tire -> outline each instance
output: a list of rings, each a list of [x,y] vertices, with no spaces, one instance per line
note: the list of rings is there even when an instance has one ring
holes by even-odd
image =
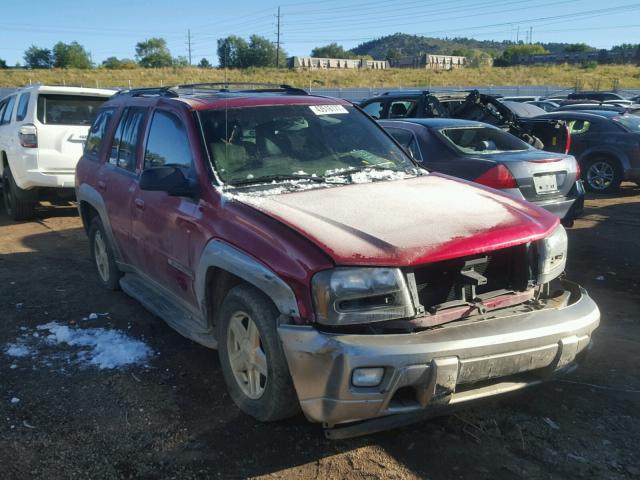
[[[98,278],[102,286],[109,290],[115,291],[120,289],[119,281],[122,274],[118,269],[113,252],[113,248],[106,234],[100,218],[96,216],[91,223],[89,231],[89,236],[91,257],[96,268]]]
[[[619,190],[622,179],[622,171],[617,161],[609,157],[598,157],[589,161],[584,172],[584,179],[586,188],[590,191],[595,193],[608,194],[615,193]]]
[[[249,285],[239,285],[229,291],[222,304],[216,325],[220,363],[229,394],[236,405],[244,412],[260,421],[266,422],[275,421],[290,417],[299,412],[300,408],[277,331],[277,318],[279,314],[273,303],[260,291]]]
[[[33,218],[35,213],[35,208],[36,202],[29,199],[25,199],[24,197],[33,193],[26,193],[18,187],[8,166],[3,169],[3,201],[7,215],[15,221],[25,220],[29,220]]]

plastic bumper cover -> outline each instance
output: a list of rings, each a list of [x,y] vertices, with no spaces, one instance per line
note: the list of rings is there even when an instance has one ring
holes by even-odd
[[[589,345],[592,333],[599,323],[600,313],[597,306],[582,287],[570,282],[562,282],[571,295],[568,306],[507,314],[501,317],[455,322],[441,328],[408,334],[361,335],[323,333],[312,327],[281,325],[279,330],[288,364],[303,412],[309,420],[330,425],[393,416],[402,423],[400,414],[411,414],[512,391],[543,380],[570,363]],[[361,367],[383,367],[385,375],[378,387],[354,387],[351,380],[353,369]],[[526,379],[512,382],[511,378],[525,372],[533,373]]]

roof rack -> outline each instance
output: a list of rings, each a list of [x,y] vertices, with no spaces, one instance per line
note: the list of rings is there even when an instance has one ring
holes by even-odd
[[[281,93],[299,95],[309,95],[307,91],[303,89],[284,84],[247,82],[211,82],[207,83],[201,83],[185,84],[163,87],[149,87],[119,90],[115,95],[127,95],[137,97],[144,97],[157,96],[174,98],[179,97],[182,92],[184,94],[189,93],[193,94],[197,91],[209,93],[227,92],[250,93]],[[231,91],[230,87],[238,87],[240,86],[254,87],[246,89],[235,88]]]
[[[240,89],[234,90],[239,92],[272,93],[283,93],[301,95],[308,95],[307,91],[303,89],[284,84],[256,82],[209,82],[205,83],[183,84],[172,88],[177,89],[190,89],[194,90],[199,89],[208,90],[206,89],[216,90],[222,92],[232,91],[228,87],[236,88],[242,86],[255,87],[248,89]],[[254,88],[256,87],[263,87],[261,88]]]

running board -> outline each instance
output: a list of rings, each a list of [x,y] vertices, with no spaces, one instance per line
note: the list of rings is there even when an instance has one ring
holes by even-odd
[[[124,292],[139,302],[148,310],[165,321],[170,326],[180,334],[200,344],[213,349],[217,348],[217,343],[214,337],[213,328],[203,328],[205,322],[195,314],[172,299],[172,295],[162,291],[156,285],[152,285],[141,276],[134,273],[126,273],[120,280],[120,286]]]

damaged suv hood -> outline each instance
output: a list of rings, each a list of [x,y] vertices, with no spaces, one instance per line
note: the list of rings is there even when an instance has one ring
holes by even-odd
[[[328,189],[321,188],[299,192],[258,197],[236,195],[235,199],[251,206],[296,230],[324,250],[339,265],[367,265],[408,266],[475,254],[536,240],[545,236],[558,224],[558,219],[544,210],[527,203],[521,202],[489,189],[435,174],[411,179],[347,185]]]

